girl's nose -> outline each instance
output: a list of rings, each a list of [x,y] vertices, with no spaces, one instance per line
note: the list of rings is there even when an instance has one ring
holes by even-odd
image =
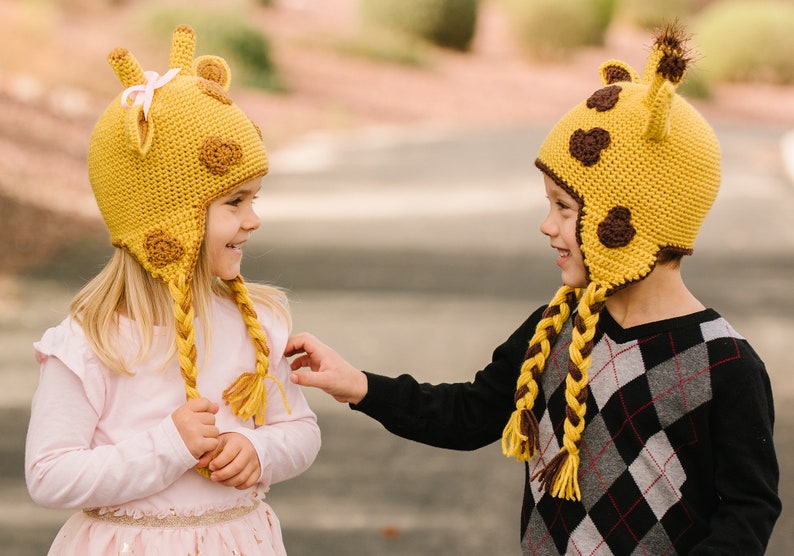
[[[261,219],[255,211],[251,208],[248,212],[244,221],[243,222],[243,228],[249,231],[254,231],[259,228],[261,223]]]

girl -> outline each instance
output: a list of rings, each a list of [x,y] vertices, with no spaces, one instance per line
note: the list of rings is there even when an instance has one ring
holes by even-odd
[[[109,61],[127,90],[103,113],[91,137],[88,164],[92,187],[116,251],[106,268],[74,298],[69,316],[34,345],[42,376],[33,403],[26,449],[26,479],[31,496],[38,504],[55,508],[83,508],[63,525],[49,554],[285,554],[278,519],[263,499],[271,484],[297,476],[311,465],[320,447],[319,427],[300,390],[288,381],[289,365],[282,356],[289,331],[290,319],[283,292],[271,287],[246,285],[239,274],[242,247],[260,222],[252,207],[268,164],[258,128],[228,98],[230,71],[224,60],[210,55],[194,60],[195,34],[185,25],[173,32],[169,73],[143,72],[132,54],[120,48],[111,53]]]

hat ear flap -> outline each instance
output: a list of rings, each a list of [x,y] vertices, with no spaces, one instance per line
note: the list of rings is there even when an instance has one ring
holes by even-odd
[[[137,105],[129,108],[124,115],[124,128],[127,144],[130,149],[141,158],[145,157],[153,142],[154,130],[154,118],[146,118],[144,111],[143,105]]]

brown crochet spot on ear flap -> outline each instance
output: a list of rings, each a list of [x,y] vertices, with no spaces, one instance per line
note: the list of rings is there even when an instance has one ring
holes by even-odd
[[[204,94],[216,99],[224,104],[231,105],[232,101],[230,97],[227,93],[218,83],[204,79],[199,79],[197,83],[200,91]]]
[[[607,215],[601,223],[599,223],[597,230],[598,237],[602,244],[608,248],[616,248],[623,247],[629,244],[636,234],[636,230],[631,223],[631,212],[628,208],[621,206],[617,206],[610,209]]]
[[[622,90],[621,86],[612,85],[598,90],[589,97],[586,103],[587,107],[595,110],[599,112],[607,111],[613,108],[617,103],[619,99],[619,94]]]
[[[608,65],[603,68],[603,73],[604,81],[608,84],[613,84],[619,82],[630,82],[634,80],[630,72],[624,67],[616,65]]]
[[[154,267],[161,268],[182,258],[184,254],[185,250],[180,240],[172,235],[162,230],[155,230],[148,233],[144,240],[144,247],[146,251],[148,260]]]
[[[233,140],[224,140],[216,136],[209,136],[204,142],[199,151],[198,155],[201,162],[215,175],[224,175],[229,171],[231,167],[237,164],[242,160],[243,154],[243,149],[237,141]]]
[[[600,128],[594,128],[588,131],[580,129],[576,130],[572,135],[569,141],[569,149],[572,156],[581,162],[586,166],[591,166],[597,163],[600,159],[601,151],[610,145],[610,135],[607,130]]]

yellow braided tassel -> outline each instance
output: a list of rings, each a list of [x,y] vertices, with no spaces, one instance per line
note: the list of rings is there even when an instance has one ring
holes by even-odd
[[[532,410],[539,391],[536,377],[542,373],[551,348],[551,344],[570,315],[571,305],[578,296],[580,291],[563,285],[557,292],[549,304],[537,326],[534,334],[530,341],[527,356],[521,367],[516,389],[516,407],[504,429],[502,440],[502,452],[507,457],[512,457],[519,461],[528,461],[533,458],[538,448],[538,422]]]
[[[192,291],[183,278],[178,278],[167,284],[174,301],[174,314],[177,333],[176,338],[180,370],[185,387],[187,400],[199,398],[200,394],[197,388],[197,352],[195,343],[194,312],[192,300]],[[208,467],[195,468],[198,473],[207,478],[212,474]]]
[[[268,372],[269,364],[269,349],[265,335],[241,276],[232,280],[226,282],[235,295],[235,299],[255,348],[256,358],[255,372],[242,374],[223,393],[223,398],[226,404],[230,406],[235,415],[244,420],[254,418],[255,425],[263,425],[265,421],[265,412],[267,401],[267,393],[265,385],[265,379],[269,379],[276,383],[281,392],[283,401],[287,411],[291,412],[283,386],[277,378]]]
[[[585,425],[585,420],[588,378],[588,371],[591,361],[592,344],[601,310],[606,299],[607,289],[591,282],[586,289],[579,305],[573,328],[572,342],[569,348],[570,359],[569,370],[566,380],[566,388],[565,395],[568,408],[564,425],[563,448],[547,465],[533,476],[539,478],[543,489],[553,496],[570,500],[581,500],[581,494],[578,480],[579,458],[579,446]]]
[[[174,310],[175,324],[177,333],[176,337],[179,365],[185,386],[187,399],[191,400],[200,397],[197,387],[197,352],[195,343],[194,314],[192,299],[192,291],[186,283],[183,278],[178,278],[167,284],[174,301]]]

